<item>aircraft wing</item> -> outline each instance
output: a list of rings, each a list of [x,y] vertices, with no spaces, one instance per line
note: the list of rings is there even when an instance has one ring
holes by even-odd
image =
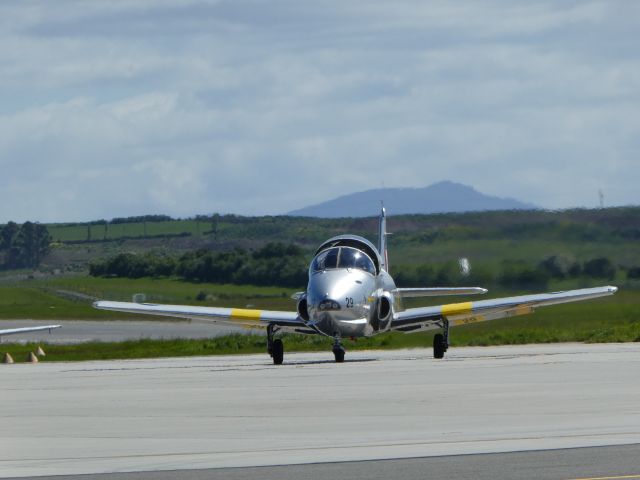
[[[50,330],[58,328],[61,328],[61,325],[45,325],[47,326],[24,327],[0,330],[0,337],[7,335],[13,334],[26,333],[36,331]]]
[[[479,287],[434,287],[430,288],[398,288],[393,291],[394,294],[399,294],[400,296],[405,298],[410,297],[426,297],[435,296],[456,295],[485,294],[489,290]]]
[[[191,319],[202,321],[254,328],[263,328],[272,323],[282,327],[299,328],[304,328],[305,324],[295,312],[209,307],[180,305],[170,305],[143,303],[106,301],[95,301],[92,306],[98,309],[140,314],[144,314]]]
[[[449,320],[449,326],[456,326],[492,320],[531,313],[538,307],[585,300],[615,294],[617,287],[610,286],[598,287],[548,293],[518,296],[470,302],[455,303],[436,306],[413,308],[395,313],[392,322],[391,329],[407,332],[437,328],[441,326],[444,319]]]

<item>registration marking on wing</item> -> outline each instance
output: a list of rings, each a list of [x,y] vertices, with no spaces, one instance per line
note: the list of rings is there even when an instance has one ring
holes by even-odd
[[[441,314],[444,316],[448,316],[469,313],[472,311],[472,302],[461,302],[463,303],[458,303],[443,305],[441,308]]]
[[[470,324],[482,322],[486,320],[486,317],[479,315],[478,316],[466,317],[459,319],[454,320],[452,326],[457,326]]]
[[[515,316],[529,314],[533,312],[535,310],[529,305],[520,305],[513,309],[514,313],[513,315]]]

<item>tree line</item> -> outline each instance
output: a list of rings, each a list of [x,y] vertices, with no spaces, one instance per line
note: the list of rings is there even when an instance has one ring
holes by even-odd
[[[272,242],[253,252],[238,248],[224,252],[215,252],[200,250],[186,253],[178,257],[156,253],[135,254],[131,253],[122,253],[90,265],[90,274],[94,276],[138,278],[147,277],[176,276],[188,281],[218,283],[249,284],[264,286],[301,287],[307,284],[308,257],[298,245]],[[534,265],[523,261],[504,261],[496,268],[488,268],[482,265],[473,266],[469,275],[462,275],[457,262],[449,262],[439,265],[424,265],[400,266],[392,273],[398,286],[460,286],[464,285],[499,286],[510,289],[535,289],[546,288],[551,281],[575,278],[613,280],[619,268],[608,258],[600,257],[581,262],[572,262],[561,256],[551,256]],[[628,278],[640,278],[640,267],[628,269]]]
[[[203,249],[186,253],[178,257],[156,253],[147,253],[139,255],[131,253],[122,253],[102,261],[93,262],[90,266],[89,273],[93,276],[139,278],[144,277],[177,276],[189,281],[198,282],[248,284],[263,286],[273,285],[287,287],[299,287],[307,283],[307,259],[303,250],[297,245],[274,242],[252,252],[239,248],[226,252],[213,252]]]
[[[34,268],[38,266],[43,258],[49,251],[51,241],[51,237],[46,226],[37,223],[27,222],[21,225],[11,221],[0,228],[0,269]]]

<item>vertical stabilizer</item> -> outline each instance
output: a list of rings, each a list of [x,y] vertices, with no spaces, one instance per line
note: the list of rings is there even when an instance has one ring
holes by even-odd
[[[387,235],[386,226],[386,212],[384,207],[382,207],[379,220],[379,244],[378,248],[380,255],[382,259],[382,263],[381,268],[388,272],[388,267],[387,244],[386,239]]]

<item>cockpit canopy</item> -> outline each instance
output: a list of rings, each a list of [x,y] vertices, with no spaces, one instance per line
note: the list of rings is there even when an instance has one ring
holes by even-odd
[[[381,260],[380,255],[375,246],[368,240],[362,237],[354,235],[340,235],[327,240],[316,250],[315,254],[317,258],[320,254],[320,253],[331,248],[344,247],[349,247],[355,249],[360,252],[365,254],[368,258],[372,260],[374,264],[375,273],[371,272],[376,275],[380,272]],[[331,268],[338,268],[337,266]],[[314,271],[312,267],[311,271]]]
[[[329,248],[320,252],[315,258],[311,266],[311,270],[313,273],[330,269],[356,269],[365,271],[373,275],[377,274],[374,263],[368,255],[361,251],[355,248],[342,246]]]

